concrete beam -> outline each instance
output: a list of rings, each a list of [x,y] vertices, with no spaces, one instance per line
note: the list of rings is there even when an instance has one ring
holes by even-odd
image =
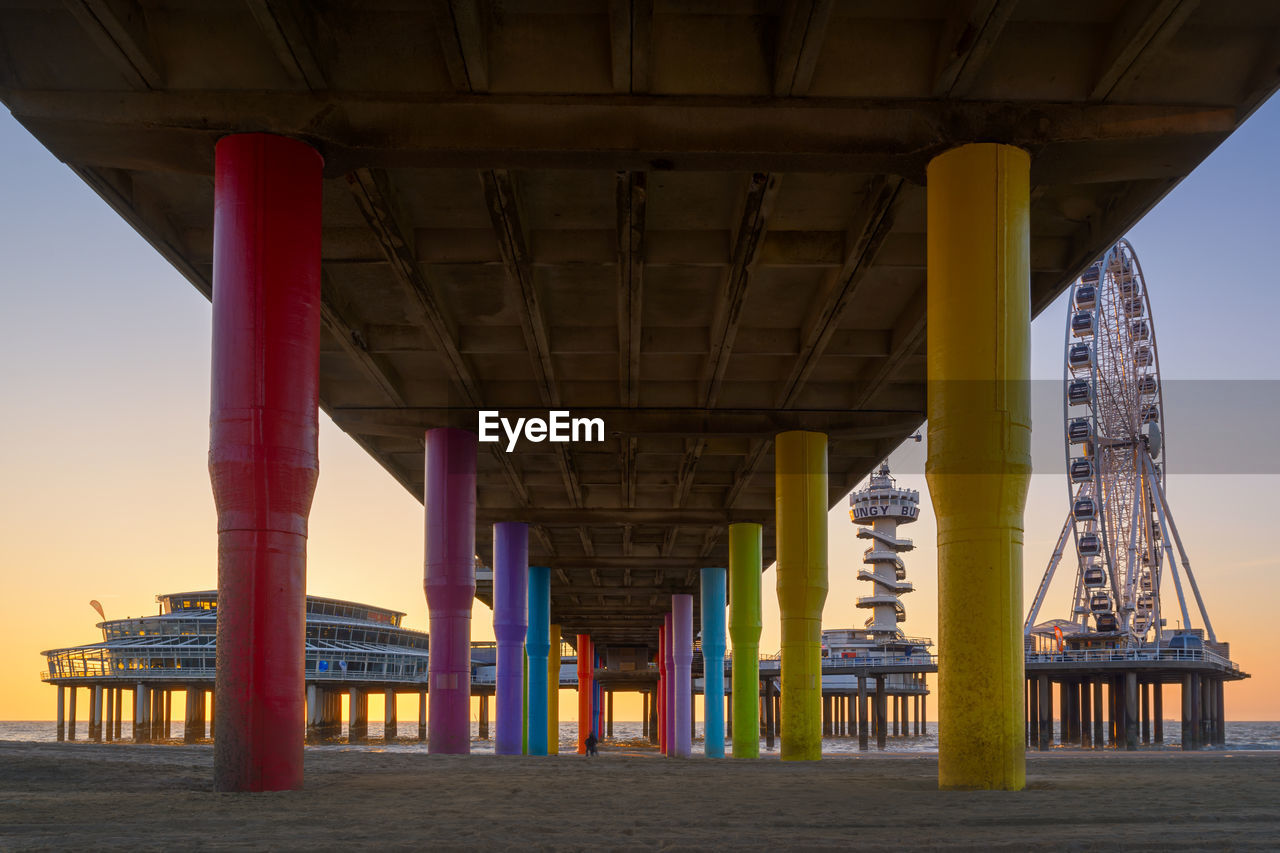
[[[1104,66],[1090,92],[1090,100],[1111,101],[1121,99],[1150,61],[1169,41],[1199,4],[1199,0],[1143,0],[1124,4],[1114,25],[1107,47]]]
[[[935,97],[963,95],[971,88],[1019,0],[966,0],[953,5],[953,12],[940,37],[937,63],[932,90]]]
[[[101,51],[129,81],[136,90],[160,90],[165,84],[162,66],[151,42],[142,7],[134,0],[64,0],[64,4]]]
[[[7,91],[0,94],[15,116],[61,159],[83,165],[210,174],[213,145],[220,136],[248,128],[304,138],[325,154],[327,174],[335,177],[360,168],[542,168],[646,170],[651,168],[705,170],[856,172],[897,175],[923,184],[925,166],[934,155],[966,141],[995,139],[1032,150],[1054,143],[1166,139],[1170,137],[1226,137],[1239,118],[1233,107],[933,100],[888,100],[768,99],[614,96],[420,96],[202,91],[134,93]]]
[[[572,409],[573,418],[600,418],[604,421],[606,437],[679,436],[767,438],[779,432],[798,429],[820,431],[847,439],[872,439],[904,436],[914,430],[925,416],[922,410],[763,409],[647,408],[598,407]],[[338,407],[327,409],[335,424],[349,433],[398,437],[420,437],[425,429],[446,426],[476,429],[478,424],[477,410],[459,407]],[[547,408],[502,407],[502,416],[510,419],[524,417],[547,417]]]

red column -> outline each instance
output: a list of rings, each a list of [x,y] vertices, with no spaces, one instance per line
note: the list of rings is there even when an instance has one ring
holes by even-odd
[[[214,789],[224,791],[300,789],[303,779],[306,526],[318,472],[317,442],[322,156],[303,142],[265,134],[241,134],[221,138],[215,149],[215,184],[212,384],[209,468],[218,516],[218,607]]]
[[[470,747],[470,649],[472,604],[475,594],[474,562],[475,558],[476,474],[477,435],[462,429],[440,428],[426,431],[424,501],[426,520],[424,585],[429,611],[428,749],[431,754],[468,754]]]
[[[594,688],[594,650],[590,635],[578,633],[577,638],[578,709],[578,754],[586,754],[586,739],[592,729]]]

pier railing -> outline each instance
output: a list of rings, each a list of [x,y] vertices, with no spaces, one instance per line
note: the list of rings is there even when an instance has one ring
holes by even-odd
[[[1115,662],[1151,662],[1174,661],[1211,663],[1233,671],[1239,671],[1238,665],[1225,657],[1205,649],[1136,648],[1132,649],[1107,649],[1065,650],[1061,652],[1027,652],[1025,658],[1027,663],[1092,663]]]

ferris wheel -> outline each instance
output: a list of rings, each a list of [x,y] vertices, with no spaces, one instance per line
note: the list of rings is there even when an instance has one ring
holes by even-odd
[[[1210,642],[1217,642],[1163,489],[1168,455],[1164,438],[1164,400],[1148,285],[1131,244],[1121,239],[1071,286],[1064,345],[1063,426],[1069,507],[1066,520],[1023,629],[1029,636],[1069,540],[1075,544],[1077,563],[1070,618],[1056,623],[1060,630],[1065,624],[1078,639],[1111,641],[1120,646],[1160,644],[1167,635],[1161,604],[1163,569],[1169,566],[1184,633],[1192,627],[1181,575],[1185,573]]]

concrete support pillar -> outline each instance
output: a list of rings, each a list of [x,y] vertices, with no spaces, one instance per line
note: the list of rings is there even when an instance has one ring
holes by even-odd
[[[160,740],[161,736],[163,713],[163,688],[152,688],[149,692],[150,699],[149,722],[149,740],[153,742]]]
[[[547,755],[559,755],[559,702],[561,659],[561,625],[552,623],[549,627],[549,642],[547,672]]]
[[[89,739],[95,742],[102,742],[102,686],[94,685],[89,688],[90,705],[89,722]]]
[[[493,616],[495,637],[497,641],[495,690],[496,696],[496,726],[495,755],[521,755],[523,703],[525,694],[524,661],[529,606],[527,591],[530,570],[528,564],[528,527],[519,521],[493,524]]]
[[[733,646],[731,668],[733,741],[731,754],[735,758],[757,758],[759,754],[759,641],[762,625],[761,559],[762,547],[762,528],[761,524],[744,522],[729,524],[729,631]]]
[[[704,679],[703,705],[704,709],[704,754],[711,758],[723,758],[725,754],[724,661],[726,650],[726,615],[727,573],[724,567],[708,567],[701,570],[700,621]]]
[[[143,683],[139,683],[135,686],[134,693],[133,726],[135,743],[144,743],[150,741],[150,709],[151,701],[148,688]],[[74,721],[74,692],[71,708],[71,720]]]
[[[173,692],[170,688],[163,691],[163,737],[167,740],[172,737],[172,704]]]
[[[367,691],[361,688],[351,688],[349,692],[348,735],[348,742],[352,744],[366,743],[368,739],[368,696]]]
[[[1088,678],[1080,683],[1081,747],[1088,748],[1093,746],[1093,716],[1091,698],[1091,682]]]
[[[478,694],[478,740],[488,741],[490,737],[490,727],[489,694],[482,692]]]
[[[265,134],[238,134],[222,137],[215,147],[212,382],[209,467],[218,516],[217,716],[214,749],[214,788],[219,791],[287,790],[303,786],[305,599],[307,522],[317,475],[322,157],[304,142]]]
[[[1069,743],[1069,699],[1070,695],[1069,686],[1066,681],[1060,681],[1058,685],[1059,707],[1059,743],[1064,746]]]
[[[114,714],[115,722],[114,739],[117,741],[121,740],[122,734],[123,688],[116,688],[115,693],[115,710]]]
[[[605,692],[605,738],[613,738],[613,723],[614,693],[611,689]]]
[[[659,713],[658,694],[656,689],[649,693],[649,702],[648,706],[649,722],[649,734],[650,744],[659,745]]]
[[[474,580],[477,440],[474,433],[461,429],[439,428],[426,431],[424,504],[426,517],[425,568],[424,586],[429,610],[431,645],[428,692],[428,746],[430,754],[468,754],[470,750],[470,664],[471,610],[475,592]],[[518,691],[513,715],[519,731],[520,708]],[[520,673],[521,665],[519,656],[514,661],[515,673]],[[523,598],[518,611],[524,612]]]
[[[1151,742],[1151,710],[1150,706],[1151,684],[1148,682],[1143,682],[1139,685],[1141,701],[1140,706],[1142,743],[1148,746]]]
[[[833,705],[833,701],[834,697],[824,695],[822,698],[822,732],[824,737],[829,737],[833,735],[832,720],[834,714]]]
[[[887,695],[885,689],[885,680],[883,676],[876,676],[876,685],[875,703],[877,748],[883,751],[887,745],[888,718]]]
[[[550,567],[534,566],[528,568],[528,626],[526,646],[528,661],[527,705],[528,709],[528,755],[547,756],[551,739],[548,718],[551,690],[558,690],[558,676],[554,687],[550,680],[549,659],[551,648],[550,623]]]
[[[1080,710],[1080,684],[1077,680],[1064,683],[1068,696],[1068,711],[1067,742],[1072,745],[1079,745],[1081,737],[1080,731],[1081,727]]]
[[[56,739],[59,743],[66,740],[66,708],[65,701],[67,688],[60,685],[56,687]]]
[[[1104,716],[1103,683],[1100,677],[1092,682],[1094,720],[1093,743],[1094,748],[1102,748],[1104,744]]]
[[[393,742],[398,736],[397,694],[393,688],[384,690],[384,725],[383,729],[384,741],[388,743]]]
[[[1023,513],[1030,476],[1030,419],[1029,154],[1010,145],[967,144],[936,156],[927,167],[927,267],[928,482],[938,526],[940,695],[939,720],[939,782],[941,787],[1020,790],[1025,786],[1024,720],[1019,684],[1023,677],[1022,618]]]
[[[1027,718],[1026,722],[1027,734],[1027,748],[1038,748],[1038,700],[1039,696],[1038,681],[1033,677],[1028,677],[1024,683],[1024,688]]]
[[[103,711],[104,725],[104,739],[109,742],[114,740],[114,702],[115,688],[109,687],[104,690],[104,707]]]
[[[1153,703],[1154,729],[1154,740],[1157,745],[1163,744],[1164,739],[1163,720],[1163,682],[1158,681],[1154,683]]]
[[[641,719],[642,729],[642,738],[649,738],[649,693],[646,691],[640,691],[642,707]]]
[[[418,741],[423,742],[427,741],[428,732],[427,721],[428,699],[428,691],[419,691],[418,724]]]
[[[865,752],[869,747],[869,730],[870,726],[866,677],[860,675],[857,680],[858,686],[858,727],[859,749]]]
[[[1213,707],[1214,692],[1212,688],[1212,678],[1208,676],[1200,676],[1201,692],[1201,709],[1199,735],[1198,741],[1201,746],[1212,745],[1214,728]]]
[[[77,688],[73,685],[67,688],[68,695],[67,712],[67,740],[76,740],[76,720]]]
[[[675,703],[673,724],[675,733],[673,754],[677,757],[688,758],[691,754],[693,712],[691,666],[693,653],[693,635],[692,594],[677,594],[672,596],[672,660],[675,671],[674,687]]]
[[[893,736],[897,738],[900,734],[899,724],[900,726],[900,704],[898,695],[893,695],[889,697],[891,709],[890,714],[892,721]]]
[[[522,684],[526,687],[521,692],[521,705],[520,754],[528,755],[528,715],[529,711],[527,686],[529,682],[529,676],[528,655],[526,650],[521,656],[521,674]]]
[[[203,735],[203,691],[199,688],[189,685],[185,691],[184,735],[183,739],[186,744],[196,743]],[[309,742],[313,741],[313,735],[316,712],[314,697],[316,689],[314,685],[306,685],[306,711],[307,717],[306,736]]]
[[[1189,674],[1183,674],[1181,701],[1181,749],[1185,751],[1196,749],[1192,725],[1193,713],[1192,695],[1193,691],[1193,676]]]
[[[777,707],[774,701],[774,687],[772,679],[764,679],[764,720],[766,749],[771,752],[775,747],[776,716],[775,712]]]
[[[781,622],[782,739],[781,754],[782,760],[817,760],[821,758],[821,617],[827,594],[827,436],[821,433],[804,431],[781,432],[775,439],[775,491],[777,550],[777,590]]]
[[[161,688],[151,690],[151,707],[150,718],[151,722],[150,733],[150,740],[159,741],[163,736],[164,698],[165,689]]]
[[[1038,706],[1039,714],[1038,729],[1039,739],[1038,748],[1043,751],[1051,748],[1053,743],[1051,684],[1047,675],[1041,674],[1038,678]],[[939,725],[939,737],[941,738],[946,727],[940,718]]]
[[[1220,678],[1215,680],[1216,692],[1216,699],[1215,706],[1217,710],[1216,723],[1216,735],[1215,742],[1219,745],[1225,745],[1226,741],[1225,732],[1225,680]]]
[[[594,652],[590,635],[578,633],[577,638],[578,714],[578,753],[586,755],[586,740],[592,729],[593,696],[594,692]]]
[[[1123,708],[1124,730],[1124,742],[1126,750],[1136,750],[1138,743],[1138,685],[1136,672],[1129,672],[1124,675],[1124,704]]]

